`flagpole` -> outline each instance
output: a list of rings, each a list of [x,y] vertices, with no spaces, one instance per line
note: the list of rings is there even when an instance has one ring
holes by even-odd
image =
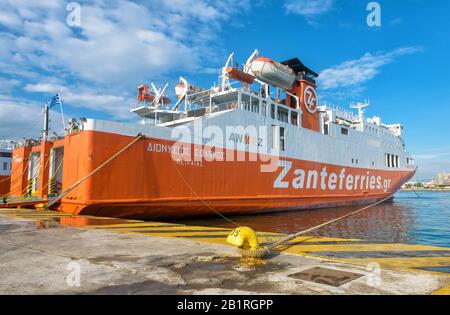
[[[63,132],[65,132],[65,125],[66,127],[65,121],[63,109],[63,106],[61,97],[61,93],[58,93],[61,113],[62,117],[63,128]]]
[[[48,136],[49,124],[49,107],[48,102],[46,102],[44,108],[44,125],[43,136],[43,140],[44,142],[47,141]]]

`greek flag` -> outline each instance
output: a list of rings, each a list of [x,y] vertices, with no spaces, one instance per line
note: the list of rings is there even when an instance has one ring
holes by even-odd
[[[51,100],[47,102],[47,104],[48,108],[52,108],[54,106],[58,105],[62,106],[61,105],[60,95],[58,94],[56,94]]]

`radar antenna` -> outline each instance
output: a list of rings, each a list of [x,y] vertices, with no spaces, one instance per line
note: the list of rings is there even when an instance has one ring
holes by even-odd
[[[364,103],[360,103],[352,104],[349,106],[353,109],[357,109],[358,111],[358,118],[360,122],[362,122],[364,117],[364,112],[366,111],[363,109],[371,105],[370,104],[369,100],[365,100],[365,102]]]

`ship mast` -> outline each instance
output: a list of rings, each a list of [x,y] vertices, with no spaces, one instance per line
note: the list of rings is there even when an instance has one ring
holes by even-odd
[[[48,137],[49,127],[49,111],[50,107],[48,103],[45,103],[44,110],[44,126],[42,139],[44,142],[47,141]]]
[[[360,127],[360,131],[364,131],[365,127],[365,123],[364,114],[365,110],[363,109],[367,107],[370,105],[368,100],[366,100],[365,103],[358,103],[355,105],[351,105],[350,107],[358,110],[358,122]]]

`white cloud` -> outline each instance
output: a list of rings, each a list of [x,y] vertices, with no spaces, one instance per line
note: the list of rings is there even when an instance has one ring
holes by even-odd
[[[316,17],[324,14],[331,10],[334,4],[334,0],[287,0],[284,5],[287,13],[295,14],[303,16],[309,21],[310,21]]]
[[[420,152],[413,155],[415,162],[419,166],[415,179],[420,181],[425,180],[429,180],[434,177],[439,173],[446,172],[450,172],[450,147],[440,147],[442,148],[430,149],[425,152]]]
[[[366,82],[374,78],[380,71],[381,67],[394,61],[399,56],[415,53],[422,49],[418,47],[406,47],[404,48],[399,48],[389,52],[366,53],[361,58],[344,62],[338,65],[322,71],[318,77],[321,89],[326,90],[346,88],[352,88],[359,87]]]
[[[395,18],[389,21],[389,25],[392,26],[397,26],[404,23],[404,19],[402,17],[398,17],[396,18]]]
[[[3,25],[7,27],[16,27],[20,25],[21,23],[20,17],[15,14],[7,14],[4,12],[0,12],[0,25]]]
[[[100,92],[93,92],[91,89],[84,87],[69,88],[63,85],[56,83],[38,83],[36,84],[27,84],[24,89],[29,92],[50,94],[61,93],[61,98],[64,103],[70,103],[75,108],[88,108],[93,111],[97,111],[109,114],[116,118],[124,119],[132,117],[129,111],[130,105],[135,101],[126,94],[122,95],[107,94]]]
[[[0,33],[0,45],[2,52],[0,63],[0,92],[7,94],[23,85],[25,91],[34,95],[33,99],[47,98],[60,90],[66,104],[73,108],[86,108],[106,113],[115,118],[129,118],[129,106],[135,99],[135,89],[138,84],[151,81],[161,82],[172,76],[175,70],[179,74],[186,72],[198,72],[218,62],[224,48],[219,40],[222,26],[236,19],[250,7],[250,0],[227,0],[223,1],[203,0],[157,0],[136,2],[121,0],[106,1],[102,0],[78,1],[81,5],[81,27],[70,28],[66,23],[66,0],[29,1],[25,0],[8,0],[0,2],[0,27],[4,28]],[[4,117],[13,115],[16,107],[10,105],[2,109]],[[23,106],[31,106],[31,102],[22,102]],[[29,124],[25,118],[23,125]]]
[[[15,97],[15,98],[3,96],[0,96],[0,139],[13,140],[19,140],[24,137],[31,138],[38,138],[41,134],[43,123],[43,118],[42,103],[37,102]],[[52,131],[62,134],[63,127],[62,124],[61,114],[51,110],[50,115]]]
[[[10,34],[1,34],[2,39],[9,42],[5,47],[11,59],[14,56],[21,57],[19,64],[21,69],[33,67],[37,70],[49,72],[67,72],[84,79],[100,83],[119,83],[125,80],[134,80],[148,76],[161,77],[175,69],[182,71],[191,71],[202,68],[202,59],[215,52],[210,45],[218,37],[221,22],[230,19],[235,10],[247,8],[249,1],[237,1],[231,0],[220,2],[201,0],[158,0],[143,4],[120,0],[104,2],[99,0],[81,5],[81,28],[70,28],[65,22],[68,13],[65,9],[65,1],[54,0],[32,8],[35,14],[32,18],[26,18],[23,14],[31,9],[32,4],[20,1],[9,6],[0,7],[7,16],[21,16],[21,26],[13,28]]]
[[[442,148],[430,149],[426,151],[426,152],[414,154],[414,158],[420,160],[429,160],[442,159],[442,157],[450,156],[450,147],[440,147]]]
[[[1,78],[0,76],[0,93],[2,93],[7,94],[11,92],[13,88],[18,86],[20,83],[21,82],[15,79],[9,79]]]

